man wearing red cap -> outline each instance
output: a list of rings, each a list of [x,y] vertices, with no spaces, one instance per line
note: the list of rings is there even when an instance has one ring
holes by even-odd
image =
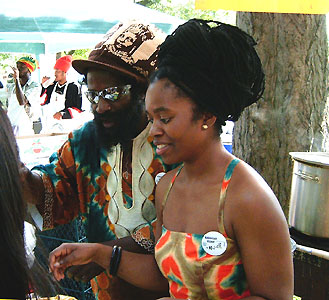
[[[38,66],[37,60],[28,56],[20,58],[16,63],[16,67],[12,67],[14,83],[8,86],[7,105],[8,109],[7,113],[13,127],[14,132],[16,136],[20,136],[25,135],[25,136],[34,134],[33,126],[33,122],[40,117],[39,113],[41,101],[39,96],[41,91],[40,85],[31,79],[31,74]]]
[[[82,98],[80,87],[73,82],[67,83],[67,73],[72,64],[72,56],[66,55],[57,60],[54,67],[55,71],[55,81],[49,85],[49,77],[42,77],[42,89],[41,96],[47,95],[43,104],[45,120],[44,128],[43,132],[55,132],[53,131],[61,132],[74,129],[69,127],[75,123],[60,122],[62,120],[67,120],[75,118],[81,112]],[[68,125],[69,129],[65,126]]]

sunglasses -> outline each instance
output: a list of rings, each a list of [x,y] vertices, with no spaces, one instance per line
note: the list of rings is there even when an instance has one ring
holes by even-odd
[[[116,102],[121,96],[129,94],[131,87],[131,85],[127,85],[115,87],[109,87],[101,91],[93,91],[89,90],[85,92],[85,94],[88,100],[93,104],[98,104],[100,97],[106,100],[113,101],[111,102]]]

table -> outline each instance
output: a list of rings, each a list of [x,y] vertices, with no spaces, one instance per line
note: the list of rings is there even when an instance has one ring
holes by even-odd
[[[68,134],[57,134],[53,133],[51,134],[37,134],[29,136],[24,136],[16,137],[16,141],[19,149],[21,161],[30,169],[35,166],[41,164],[47,164],[49,161],[49,157],[60,148],[63,143],[67,140]]]

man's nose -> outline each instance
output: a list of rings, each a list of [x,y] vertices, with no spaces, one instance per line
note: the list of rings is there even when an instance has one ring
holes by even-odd
[[[100,97],[98,103],[96,110],[99,114],[103,113],[112,109],[110,104],[108,100],[107,102],[104,98]]]

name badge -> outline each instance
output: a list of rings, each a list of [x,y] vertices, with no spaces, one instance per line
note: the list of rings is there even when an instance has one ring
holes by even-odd
[[[162,177],[166,174],[165,172],[161,172],[157,174],[155,178],[155,183],[158,184],[158,183]]]
[[[221,255],[226,251],[227,247],[227,243],[226,239],[221,233],[214,231],[210,231],[203,236],[202,241],[202,246],[206,253],[217,256]]]

